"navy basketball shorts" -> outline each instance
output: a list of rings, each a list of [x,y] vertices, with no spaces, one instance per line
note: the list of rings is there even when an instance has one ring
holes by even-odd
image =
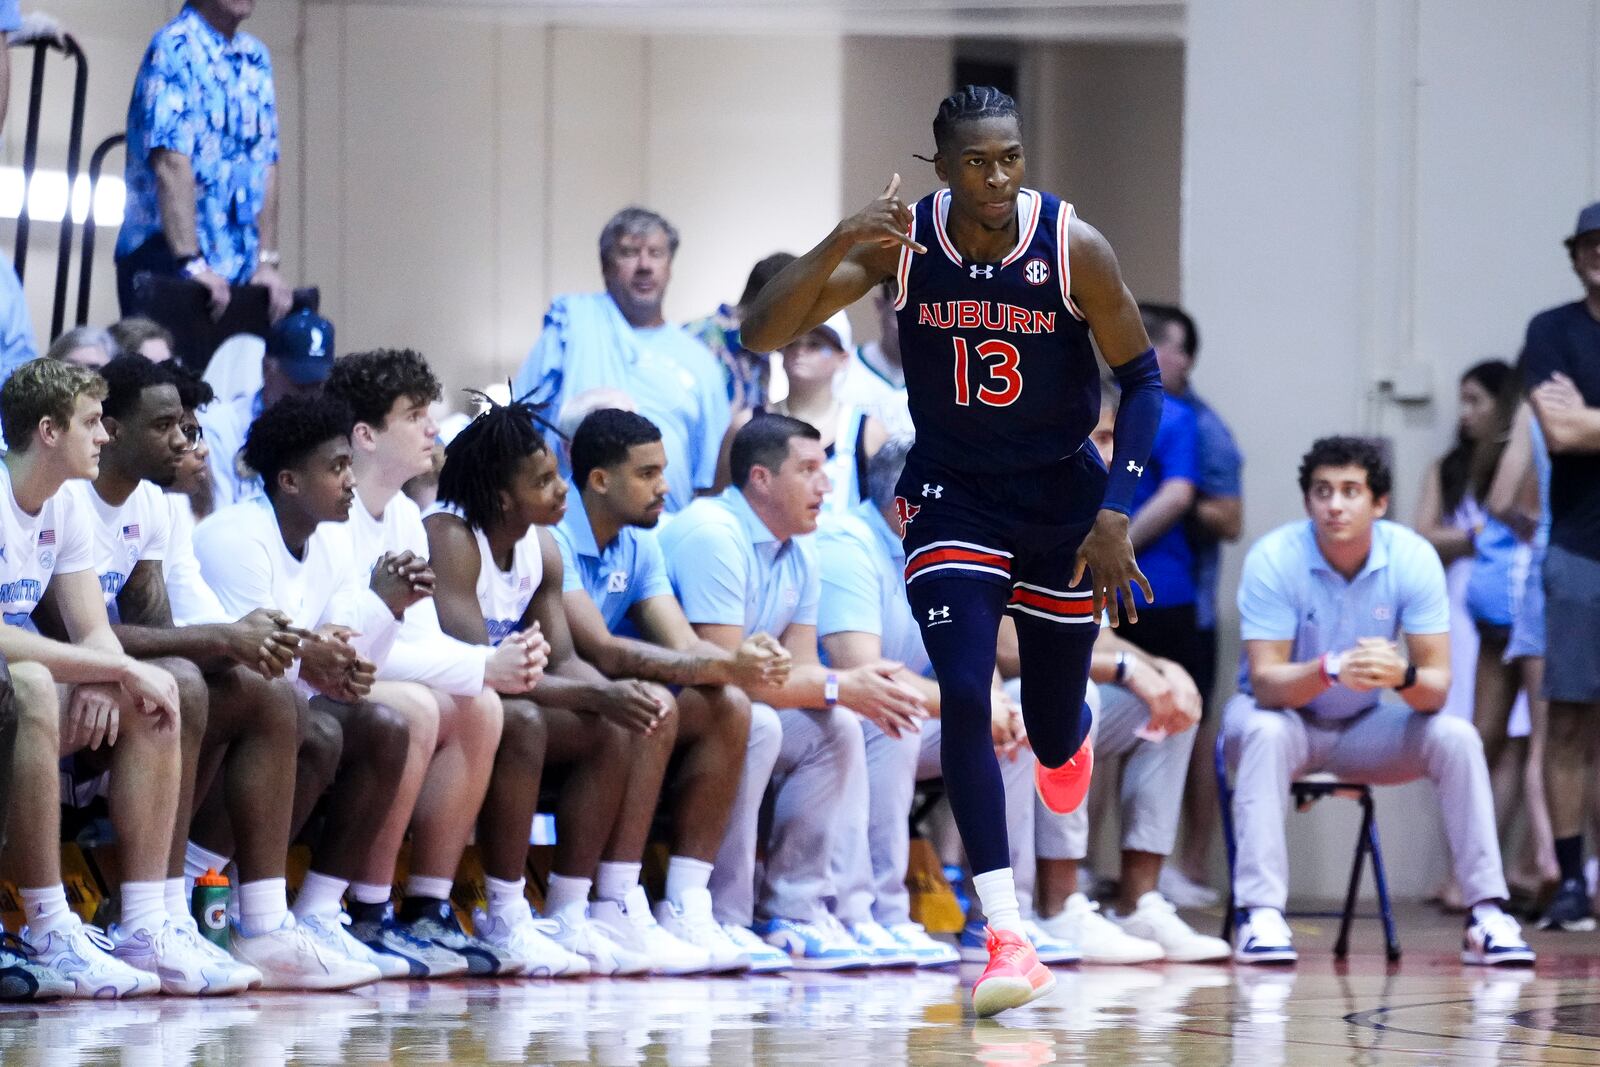
[[[908,589],[940,577],[959,577],[995,583],[1011,590],[1007,610],[1070,625],[1094,626],[1087,573],[1077,589],[1071,587],[1077,551],[1093,524],[1102,505],[1107,475],[1095,449],[1087,442],[1077,453],[1046,468],[1011,474],[979,474],[955,471],[922,459],[912,449],[896,491],[896,506],[902,524]]]

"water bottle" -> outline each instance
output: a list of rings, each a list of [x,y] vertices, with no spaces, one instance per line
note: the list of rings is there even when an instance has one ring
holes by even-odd
[[[192,913],[201,935],[227,951],[229,938],[228,926],[229,880],[214,869],[208,869],[206,874],[196,879],[192,894]]]

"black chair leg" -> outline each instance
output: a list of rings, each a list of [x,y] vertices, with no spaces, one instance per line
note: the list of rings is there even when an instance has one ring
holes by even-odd
[[[1347,957],[1350,930],[1354,916],[1365,857],[1370,844],[1373,810],[1370,794],[1364,794],[1361,799],[1363,817],[1352,866],[1346,898],[1338,936],[1334,948],[1335,959],[1343,960]]]
[[[1369,811],[1366,821],[1366,841],[1373,858],[1374,877],[1385,935],[1386,959],[1392,963],[1400,961],[1401,953],[1396,924],[1391,904],[1375,816]]]
[[[1213,754],[1216,780],[1227,863],[1227,882],[1221,926],[1220,938],[1232,944],[1234,931],[1234,882],[1236,859],[1236,845],[1231,806],[1232,792],[1227,773],[1223,733],[1219,731]]]

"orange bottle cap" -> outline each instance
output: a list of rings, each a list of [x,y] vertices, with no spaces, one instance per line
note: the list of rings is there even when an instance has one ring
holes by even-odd
[[[195,886],[216,887],[228,887],[230,883],[226,876],[220,874],[214,869],[208,869],[206,873],[195,880]]]

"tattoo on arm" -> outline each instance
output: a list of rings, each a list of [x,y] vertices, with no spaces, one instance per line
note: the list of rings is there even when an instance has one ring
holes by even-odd
[[[150,627],[171,628],[173,623],[165,581],[160,563],[152,560],[141,560],[135,565],[117,597],[118,610],[123,624]]]
[[[695,685],[708,684],[708,675],[714,661],[711,656],[689,654],[626,638],[616,638],[609,664],[613,677],[632,677],[679,685]]]

